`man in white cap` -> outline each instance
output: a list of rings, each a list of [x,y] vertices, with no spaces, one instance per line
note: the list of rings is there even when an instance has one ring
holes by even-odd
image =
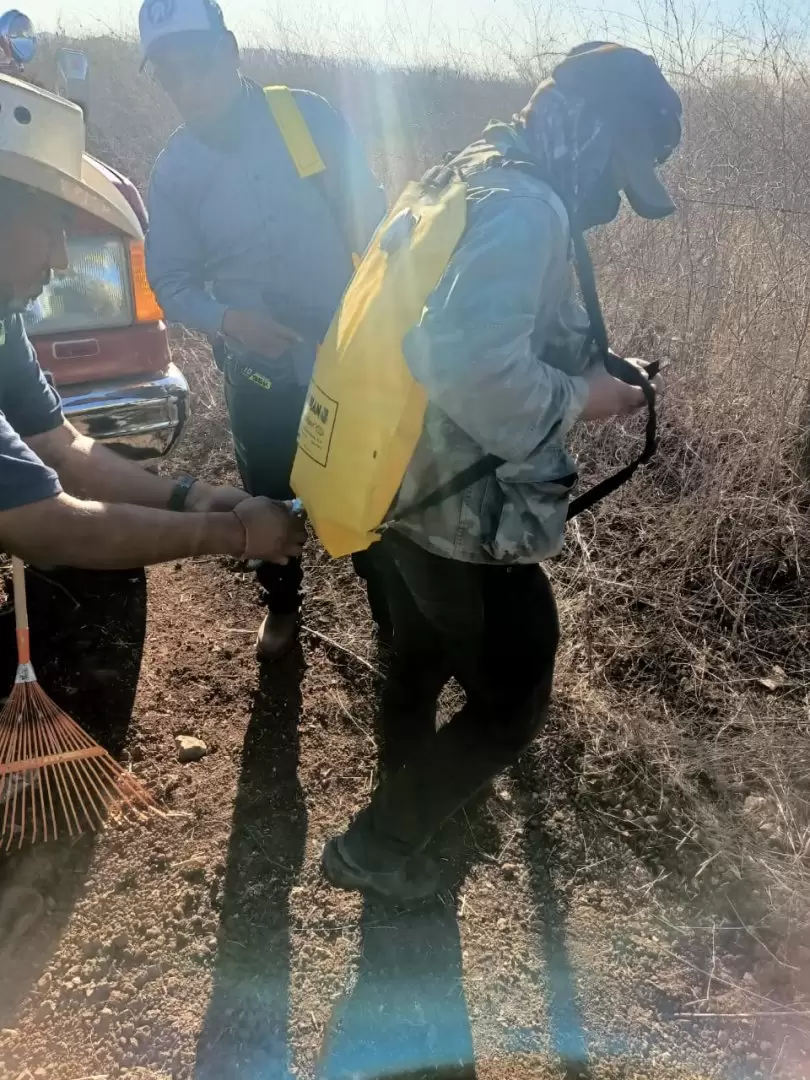
[[[244,485],[253,494],[287,499],[298,426],[318,342],[322,341],[352,272],[352,253],[362,254],[385,211],[385,197],[345,121],[321,96],[297,89],[285,94],[287,124],[276,115],[263,90],[240,73],[238,45],[215,0],[145,0],[139,13],[143,57],[185,121],[159,157],[150,183],[147,264],[150,281],[169,319],[207,334],[215,343],[215,355],[225,377],[225,389],[238,464]],[[257,641],[258,659],[272,661],[285,654],[296,640],[302,578],[300,563],[295,559],[283,568],[264,564],[257,573],[269,608]],[[361,556],[354,566],[368,580],[371,611],[383,631],[387,625],[386,607],[374,581],[373,568]],[[289,133],[304,133],[316,165],[301,171],[290,148]]]
[[[304,527],[287,505],[249,496],[239,489],[155,476],[77,432],[63,415],[59,397],[40,369],[23,327],[22,312],[50,280],[51,274],[67,268],[65,232],[76,209],[94,215],[122,233],[142,239],[139,223],[126,201],[84,154],[84,121],[79,108],[15,79],[0,76],[0,549],[34,562],[111,569],[150,564],[201,554],[224,554],[283,562],[300,554]]]

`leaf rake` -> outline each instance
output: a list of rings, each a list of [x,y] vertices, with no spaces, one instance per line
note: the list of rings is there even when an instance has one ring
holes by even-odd
[[[18,661],[14,687],[0,717],[0,849],[59,838],[60,829],[72,837],[104,827],[107,821],[132,816],[144,822],[150,814],[163,816],[150,793],[48,697],[38,682],[31,663],[24,563],[16,557],[12,558]]]

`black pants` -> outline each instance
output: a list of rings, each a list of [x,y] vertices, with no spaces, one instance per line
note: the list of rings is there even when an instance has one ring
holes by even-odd
[[[350,850],[368,864],[419,851],[443,822],[504,768],[514,762],[543,724],[550,695],[559,630],[556,606],[549,581],[539,566],[492,567],[458,562],[432,555],[392,530],[387,532],[375,552],[386,575],[387,596],[394,634],[394,650],[383,692],[382,719],[386,773],[369,806],[352,824],[347,840]],[[465,690],[466,704],[451,720],[436,731],[436,709],[439,692],[452,674]]]
[[[237,465],[245,488],[251,495],[280,499],[291,499],[290,476],[295,455],[298,425],[305,398],[305,389],[292,382],[266,377],[259,366],[253,367],[250,361],[232,357],[225,362],[225,394],[232,427]],[[257,578],[264,591],[266,603],[273,613],[290,614],[298,611],[301,600],[302,571],[300,559],[293,559],[284,566],[263,562],[257,571]]]
[[[245,488],[251,495],[280,499],[291,499],[290,477],[296,451],[298,426],[307,390],[290,380],[275,378],[264,372],[261,361],[251,362],[250,358],[221,357],[225,378],[225,395],[233,433],[237,465]],[[301,604],[303,575],[300,559],[294,559],[284,566],[263,562],[257,571],[257,578],[263,590],[269,610],[278,614],[296,614]],[[382,630],[388,627],[387,605],[375,562],[362,552],[353,558],[356,573],[366,582],[372,615]]]

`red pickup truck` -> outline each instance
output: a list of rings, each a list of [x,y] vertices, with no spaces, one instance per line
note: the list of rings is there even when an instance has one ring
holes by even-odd
[[[54,279],[25,315],[26,326],[43,369],[51,373],[62,397],[65,413],[79,430],[131,457],[144,460],[168,453],[185,425],[188,403],[188,384],[177,367],[172,363],[166,325],[147,279],[143,244],[111,231],[107,224],[90,216],[77,214],[68,238],[69,270]],[[36,41],[29,18],[15,9],[0,17],[0,70],[19,77],[35,53]],[[60,92],[86,110],[87,61],[81,53],[65,50],[59,58]],[[135,186],[117,171],[93,158],[92,164],[106,181],[116,186],[132,207],[145,231],[147,223],[146,208]]]

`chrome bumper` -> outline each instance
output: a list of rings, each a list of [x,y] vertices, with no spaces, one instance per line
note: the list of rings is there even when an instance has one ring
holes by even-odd
[[[170,450],[184,427],[187,416],[189,389],[186,380],[174,364],[170,364],[164,373],[154,376],[64,387],[62,393],[63,408],[67,417],[80,432],[108,445],[128,457],[140,460],[162,456]]]

